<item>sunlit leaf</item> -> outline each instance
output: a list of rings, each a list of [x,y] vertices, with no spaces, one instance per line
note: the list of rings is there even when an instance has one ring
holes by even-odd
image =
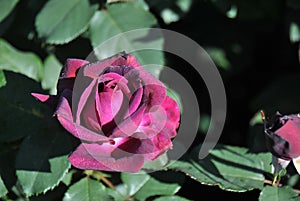
[[[66,43],[72,40],[78,36],[86,30],[88,26],[90,20],[96,9],[96,6],[91,6],[88,0],[60,1],[62,0],[49,0],[43,8],[38,15],[35,22],[36,27],[40,38],[44,38],[47,43],[57,44],[61,44]]]
[[[0,71],[0,88],[6,85],[6,79],[3,71],[1,69]]]
[[[126,184],[128,192],[127,191],[127,195],[131,196],[133,195],[142,188],[145,184],[150,178],[150,176],[146,174],[143,173],[139,174],[122,173],[121,176],[122,181]]]
[[[298,42],[300,39],[300,31],[299,27],[296,23],[292,22],[290,25],[290,31],[289,29],[290,33],[289,32],[290,36],[290,41],[293,42]]]
[[[145,46],[149,47],[150,46],[161,50],[163,46],[163,39],[161,34],[152,38],[147,35],[152,33],[149,31],[145,30],[138,33],[143,35],[136,36],[132,34],[123,35],[119,40],[109,44],[105,49],[101,48],[101,45],[109,39],[119,34],[129,31],[144,28],[151,28],[157,26],[157,22],[154,16],[144,9],[140,4],[132,2],[122,3],[108,5],[106,10],[97,11],[92,19],[90,28],[91,40],[96,55],[99,59],[103,59],[122,51],[134,54],[142,65],[153,64],[157,64],[155,69],[153,65],[144,67],[155,76],[158,76],[162,68],[161,66],[164,62],[163,54],[161,51],[145,50]]]
[[[9,44],[4,40],[0,38],[0,70],[6,70],[11,71],[25,75],[37,81],[41,80],[42,74],[42,69],[43,71],[41,60],[35,54],[28,52],[23,52],[16,49]]]
[[[98,181],[86,177],[71,186],[64,196],[63,201],[89,201],[108,200],[112,200],[110,196],[106,194],[105,186]]]
[[[187,175],[203,184],[210,185],[218,185],[222,189],[231,191],[242,192],[254,189],[262,189],[264,185],[264,174],[271,172],[271,154],[267,153],[258,155],[249,153],[247,149],[243,148],[228,146],[222,146],[210,151],[210,155],[202,160],[198,160],[198,154],[199,148],[195,149],[193,155],[184,161],[177,161],[171,164],[168,168],[184,172]]]
[[[161,195],[173,195],[178,192],[181,186],[177,184],[173,184],[165,183],[159,181],[153,178],[150,178],[143,186],[143,187],[133,196],[139,200],[143,201],[152,196]]]
[[[143,168],[146,169],[157,170],[157,169],[159,170],[163,168],[168,162],[168,157],[167,153],[166,153],[162,155],[155,160],[153,161],[145,161]]]
[[[0,197],[1,197],[7,194],[8,192],[0,176]]]
[[[285,200],[292,201],[299,201],[300,199],[299,195],[290,187],[286,186],[283,187],[267,186],[261,191],[259,198],[259,201],[281,201]]]
[[[1,0],[0,3],[0,22],[10,13],[19,1],[20,0]]]
[[[220,48],[210,47],[209,48],[205,48],[205,49],[209,55],[215,63],[218,66],[224,69],[225,70],[230,70],[231,66],[231,65],[228,59],[227,59],[225,51]]]
[[[164,196],[157,198],[152,201],[189,201],[189,200],[183,197],[177,196]]]
[[[44,64],[44,68],[43,79],[41,83],[44,90],[50,90],[50,94],[53,95],[57,94],[56,93],[56,87],[59,76],[62,66],[54,55],[49,55],[45,60]]]
[[[167,0],[163,1],[157,0],[150,0],[148,2],[151,8],[157,12],[158,13],[159,13],[164,22],[167,24],[178,21],[179,20],[183,17],[185,16],[185,15],[190,9],[193,1],[191,0]]]

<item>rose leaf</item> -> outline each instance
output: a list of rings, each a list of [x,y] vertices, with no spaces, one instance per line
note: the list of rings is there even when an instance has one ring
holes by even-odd
[[[164,196],[157,198],[152,201],[189,201],[189,200],[183,197],[177,196]]]
[[[29,196],[47,192],[57,186],[64,178],[71,166],[68,160],[68,155],[72,149],[71,142],[71,136],[65,132],[60,130],[56,124],[47,121],[47,125],[43,127],[41,125],[39,132],[28,136],[24,139],[19,150],[16,161],[16,172],[19,182],[22,187],[25,194]]]
[[[281,187],[269,186],[265,186],[261,192],[259,197],[259,201],[279,201],[284,200],[295,201],[299,201],[300,199],[299,195],[290,187],[288,186]]]
[[[62,0],[49,0],[46,4],[36,17],[35,24],[39,37],[45,39],[46,42],[52,44],[62,44],[67,43],[77,37],[87,29],[89,22],[95,11],[97,7],[90,5],[89,0],[60,1]]]
[[[71,186],[65,194],[63,200],[64,201],[87,201],[106,200],[112,200],[110,196],[108,195],[106,191],[106,187],[100,182],[87,177],[86,177]]]
[[[202,184],[211,185],[216,185],[225,190],[237,192],[243,192],[255,189],[262,189],[264,185],[265,174],[271,174],[271,154],[267,153],[253,154],[248,152],[249,149],[231,146],[224,146],[220,145],[213,149],[207,157],[201,160],[198,158],[199,148],[196,148],[192,154],[187,156],[184,161],[176,161],[167,167],[170,169],[180,171],[184,173]]]
[[[0,39],[0,70],[6,70],[11,71],[22,74],[37,81],[40,81],[42,76],[42,69],[43,71],[42,63],[39,57],[32,53],[28,52],[23,52],[18,50],[13,47],[3,39]]]
[[[6,80],[4,72],[1,70],[0,71],[0,88],[6,85]]]
[[[16,5],[19,1],[20,0],[4,0],[0,1],[0,22],[4,19],[6,18]]]
[[[144,9],[140,4],[133,2],[126,3],[109,4],[105,10],[97,11],[91,20],[90,31],[90,39],[96,55],[100,60],[122,51],[134,54],[141,65],[145,65],[144,68],[157,77],[158,77],[164,63],[164,59],[162,50],[163,48],[163,38],[162,34],[154,34],[155,36],[150,35],[150,30],[144,29],[133,34],[127,31],[135,31],[138,29],[156,27],[158,26],[156,19],[150,12]],[[122,34],[118,41],[111,38],[119,34]],[[156,64],[154,65],[147,65],[148,64]],[[144,47],[150,47],[148,49]]]
[[[56,93],[56,87],[59,76],[61,69],[62,65],[60,63],[54,55],[49,55],[45,60],[44,65],[44,69],[42,82],[41,82],[43,89],[48,90],[46,89],[50,90],[50,94],[53,95],[57,94]]]

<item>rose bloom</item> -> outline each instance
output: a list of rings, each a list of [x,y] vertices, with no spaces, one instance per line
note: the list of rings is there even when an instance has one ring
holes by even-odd
[[[262,112],[264,123],[264,128],[267,146],[268,150],[272,153],[273,157],[273,164],[275,168],[275,173],[278,169],[285,168],[292,160],[299,174],[300,172],[300,116],[295,114],[287,115],[283,115],[277,112],[270,121],[266,121]]]
[[[159,80],[143,69],[133,55],[122,52],[109,58],[93,63],[84,60],[76,59],[68,59],[62,70],[57,87],[58,94],[54,96],[45,95],[34,93],[31,94],[41,101],[54,106],[54,115],[65,129],[77,138],[81,140],[81,144],[77,148],[69,157],[71,164],[77,168],[98,170],[128,172],[136,172],[141,169],[145,161],[151,161],[156,159],[172,147],[172,143],[171,139],[176,136],[180,118],[180,111],[176,102],[171,98],[166,95],[166,88]]]

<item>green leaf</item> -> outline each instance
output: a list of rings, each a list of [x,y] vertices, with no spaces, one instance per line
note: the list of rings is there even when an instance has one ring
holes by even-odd
[[[161,17],[166,24],[170,24],[171,22],[175,22],[182,18],[190,9],[192,4],[192,0],[167,0],[163,1],[157,0],[152,0],[148,2],[150,6],[150,7],[158,13],[159,13]]]
[[[57,186],[67,173],[71,166],[68,160],[68,156],[72,148],[70,135],[66,132],[60,131],[60,127],[56,126],[55,122],[44,122],[48,125],[40,128],[41,131],[24,139],[21,145],[16,161],[16,173],[19,181],[26,195],[29,196],[41,193],[44,193]]]
[[[143,186],[134,196],[137,199],[143,201],[152,196],[163,195],[173,195],[178,192],[179,188],[180,190],[180,185],[176,184],[172,184],[166,183],[161,182],[153,178],[150,178]]]
[[[75,170],[72,170],[70,171],[66,174],[64,176],[62,180],[63,183],[67,186],[69,186],[71,183],[73,175],[75,172]]]
[[[147,70],[155,76],[158,77],[164,63],[163,51],[145,50],[145,47],[152,47],[161,50],[163,49],[163,39],[162,34],[158,34],[153,37],[152,36],[148,37],[150,33],[149,30],[140,31],[137,35],[128,33],[121,36],[118,41],[110,42],[109,46],[105,46],[105,51],[101,45],[109,39],[119,34],[129,31],[144,28],[149,28],[157,26],[156,18],[143,8],[140,4],[132,2],[127,3],[121,3],[108,5],[106,10],[97,11],[91,20],[90,33],[91,41],[96,55],[100,60],[125,50],[128,53],[133,53],[142,65],[147,65],[149,66],[144,66]],[[154,65],[149,65],[147,64],[156,64]],[[145,37],[145,40],[141,40]],[[111,43],[115,43],[112,46]]]
[[[0,176],[0,199],[3,195],[4,197],[8,192]]]
[[[203,184],[210,185],[218,185],[221,189],[238,192],[242,192],[254,189],[262,189],[264,184],[264,174],[271,173],[271,154],[269,153],[255,154],[249,153],[247,149],[238,147],[228,146],[221,146],[210,151],[209,155],[204,160],[199,160],[198,157],[199,147],[184,161],[177,161],[168,166],[169,169],[177,170],[183,172],[187,175]]]
[[[131,174],[129,173],[121,173],[121,179],[123,182],[123,183],[127,185],[127,191],[128,189],[127,195],[131,196],[133,195],[142,188],[142,187],[150,178],[150,176],[144,173]]]
[[[56,94],[56,87],[59,76],[62,66],[60,63],[54,55],[50,55],[45,59],[44,66],[44,70],[42,84],[43,89],[48,90],[49,88],[51,96]]]
[[[115,189],[108,188],[106,189],[107,195],[111,196],[113,199],[109,199],[107,200],[119,201],[123,201],[127,199],[118,191],[118,187],[121,185],[117,186],[117,188]]]
[[[42,64],[40,59],[35,54],[27,52],[23,52],[16,49],[9,44],[4,40],[0,38],[0,70],[6,70],[11,71],[25,75],[37,81],[41,80],[42,72]]]
[[[20,0],[1,0],[0,3],[0,22],[8,16],[10,12],[11,12],[18,2]]]
[[[168,162],[168,156],[166,152],[165,154],[164,154],[160,156],[156,159],[153,161],[145,161],[143,168],[145,169],[158,170],[164,168],[164,167]]]
[[[0,71],[0,88],[6,85],[6,79],[3,71],[1,69]]]
[[[299,27],[296,23],[292,22],[290,25],[290,41],[293,42],[298,42],[300,39],[300,31]]]
[[[231,65],[228,59],[227,59],[225,51],[223,49],[214,47],[208,47],[210,48],[205,48],[205,49],[209,55],[216,64],[218,66],[225,70],[230,70],[231,66]]]
[[[108,200],[112,200],[110,196],[109,195],[108,196],[106,191],[105,186],[98,181],[93,180],[87,177],[85,177],[70,187],[68,191],[66,192],[64,196],[63,201],[89,201]]]
[[[292,201],[299,201],[300,199],[299,195],[290,187],[288,186],[280,187],[270,186],[266,186],[261,192],[259,197],[259,201],[281,201],[285,200]]]
[[[177,196],[164,196],[157,198],[152,201],[189,201],[189,200],[183,197]]]
[[[251,119],[249,123],[252,127],[253,126],[257,124],[262,124],[263,123],[261,113],[261,111],[257,111]]]
[[[89,22],[94,13],[96,9],[96,6],[91,6],[88,0],[79,0],[67,1],[55,0],[51,0],[47,2],[47,3],[39,13],[37,16],[35,23],[39,37],[44,38],[47,43],[56,44],[62,44],[67,43],[77,37],[87,29]]]

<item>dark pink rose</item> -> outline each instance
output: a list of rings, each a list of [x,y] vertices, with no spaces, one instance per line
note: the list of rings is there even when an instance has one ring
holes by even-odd
[[[292,114],[290,115],[282,115],[278,111],[270,121],[265,121],[265,130],[267,146],[269,150],[275,157],[280,158],[286,160],[291,160],[296,158],[300,156],[300,119],[299,115]]]
[[[124,53],[123,52],[99,62],[91,63],[87,61],[76,59],[68,59],[63,69],[57,86],[58,96],[52,96],[32,93],[32,95],[41,101],[53,105],[55,110],[54,114],[64,128],[76,137],[80,139],[81,143],[77,148],[69,157],[71,164],[76,167],[82,169],[89,169],[111,171],[136,172],[141,169],[145,161],[151,161],[155,159],[172,147],[172,143],[171,139],[176,136],[180,118],[180,112],[177,103],[171,98],[167,96],[165,86],[158,80],[149,73],[143,69],[136,59],[132,55]]]

